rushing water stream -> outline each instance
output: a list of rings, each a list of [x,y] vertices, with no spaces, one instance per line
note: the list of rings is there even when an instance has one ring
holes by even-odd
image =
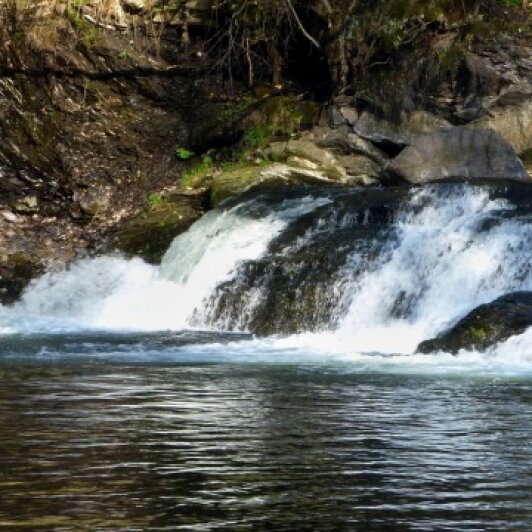
[[[529,189],[443,184],[419,189],[264,189],[209,213],[172,243],[160,267],[112,256],[81,260],[63,272],[51,272],[32,283],[18,303],[0,310],[0,528],[45,530],[306,529],[413,530],[529,530],[532,526],[532,329],[496,345],[484,352],[417,354],[417,343],[442,331],[475,307],[511,291],[532,289],[532,196]]]

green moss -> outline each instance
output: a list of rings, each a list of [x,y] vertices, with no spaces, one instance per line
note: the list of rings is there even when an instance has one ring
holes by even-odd
[[[216,206],[224,200],[230,197],[235,196],[240,194],[255,184],[259,183],[262,179],[260,172],[262,165],[249,164],[241,164],[229,165],[218,175],[213,180],[211,186],[211,202],[213,206]]]
[[[187,188],[195,188],[201,186],[204,179],[210,175],[214,167],[214,160],[210,155],[206,154],[202,156],[200,160],[195,162],[183,171],[180,178],[180,186]]]
[[[216,159],[208,153],[199,158],[191,159],[191,164],[182,172],[179,182],[182,187],[191,188],[203,187],[214,181],[220,184],[229,176],[228,180],[235,184],[235,189],[240,190],[241,186],[237,185],[232,171],[241,171],[247,176],[247,168],[257,168],[257,160],[259,165],[266,162],[262,151],[273,140],[290,138],[292,134],[316,123],[319,115],[319,107],[316,103],[303,100],[293,95],[276,95],[267,97],[257,101],[248,95],[229,108],[216,119],[216,127],[228,130],[227,136],[237,133],[237,140],[231,147],[219,150],[216,154]],[[222,193],[224,197],[231,194]],[[217,192],[213,196],[217,199]],[[220,202],[215,198],[215,203]]]
[[[186,148],[182,147],[177,147],[175,151],[176,156],[180,159],[183,160],[187,160],[194,156],[195,154],[194,152]]]
[[[249,131],[259,133],[264,137],[282,137],[312,126],[317,122],[319,113],[319,105],[313,102],[304,100],[293,94],[274,94],[263,97],[258,97],[251,91],[218,113],[213,113],[214,118],[210,121],[206,121],[197,132],[197,139],[202,141],[202,145],[228,145],[249,140]]]

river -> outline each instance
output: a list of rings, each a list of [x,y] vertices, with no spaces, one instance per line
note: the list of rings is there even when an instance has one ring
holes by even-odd
[[[51,272],[32,283],[19,302],[0,311],[0,527],[9,530],[527,530],[532,527],[532,329],[481,352],[418,354],[416,344],[442,331],[472,309],[507,292],[532,289],[532,232],[529,196],[498,186],[443,185],[411,190],[303,189],[256,193],[211,212],[175,240],[159,267],[115,256],[81,260],[65,271]]]

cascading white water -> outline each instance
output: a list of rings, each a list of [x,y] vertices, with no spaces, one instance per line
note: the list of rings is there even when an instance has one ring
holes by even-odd
[[[487,190],[463,185],[441,191],[437,186],[418,189],[404,202],[393,225],[393,234],[371,265],[359,275],[351,276],[355,264],[360,264],[359,251],[353,251],[344,266],[340,265],[331,289],[341,293],[339,308],[343,309],[334,331],[310,333],[234,345],[229,349],[241,353],[272,348],[278,353],[293,357],[299,348],[342,356],[354,354],[411,354],[419,342],[435,335],[478,305],[515,290],[532,290],[532,228],[528,220],[500,216],[501,211],[511,211],[512,207],[506,200],[491,199]],[[267,209],[252,200],[229,209],[209,212],[186,233],[175,239],[158,269],[139,260],[108,257],[82,260],[63,272],[49,273],[32,283],[19,302],[11,307],[0,307],[0,333],[92,330],[137,331],[180,330],[191,327],[192,316],[197,327],[205,329],[212,325],[208,318],[208,306],[213,304],[210,297],[217,287],[239,275],[238,268],[245,262],[267,257],[270,243],[295,221],[329,202],[326,191],[320,196],[289,199]],[[488,351],[482,360],[502,354],[509,359],[532,363],[532,334],[530,330],[521,336],[512,338]],[[289,253],[323,229],[319,223],[297,238],[296,244],[284,252]],[[263,294],[259,286],[247,300],[245,311],[250,316]],[[423,360],[430,366],[425,355],[409,355],[410,364]],[[478,361],[477,354],[462,355],[460,364],[467,363],[469,355]]]
[[[435,194],[433,189],[421,189],[414,194],[397,222],[398,241],[390,244],[391,250],[383,254],[384,260],[377,262],[372,270],[355,280],[349,292],[351,300],[348,312],[336,333],[339,340],[348,341],[353,350],[398,353],[411,353],[422,340],[433,336],[475,307],[511,291],[532,289],[532,228],[529,224],[508,220],[482,231],[482,225],[501,210],[512,208],[505,200],[490,200],[489,194],[481,189],[459,187],[444,195]],[[405,300],[409,310],[406,319],[393,318],[393,307]]]
[[[138,259],[128,260],[117,257],[103,257],[78,261],[65,271],[48,273],[32,283],[19,302],[11,308],[0,308],[0,321],[5,332],[68,331],[83,329],[156,331],[161,330],[180,330],[190,326],[190,318],[196,309],[201,308],[202,302],[217,285],[230,277],[240,262],[257,258],[265,252],[269,242],[292,220],[327,202],[326,198],[285,200],[272,213],[248,213],[241,205],[225,211],[213,211],[207,214],[187,232],[176,238],[165,255],[159,268],[149,265]]]

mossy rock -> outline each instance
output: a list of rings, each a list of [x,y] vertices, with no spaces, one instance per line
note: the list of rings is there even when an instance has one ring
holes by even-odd
[[[44,271],[43,265],[28,255],[22,252],[18,252],[5,256],[0,263],[0,304],[11,304],[17,300],[28,283]]]
[[[211,203],[215,207],[228,198],[239,195],[255,185],[264,181],[264,177],[261,174],[261,170],[265,167],[251,164],[242,164],[224,170],[214,178],[211,184],[210,195]]]
[[[159,263],[162,257],[175,237],[189,228],[206,211],[206,196],[202,193],[196,194],[177,194],[159,199],[136,216],[120,224],[112,229],[108,235],[106,248],[108,251],[115,250],[120,250],[128,256],[139,256],[151,263]]]
[[[532,292],[516,292],[501,297],[487,304],[480,306],[467,315],[454,326],[437,337],[423,342],[418,346],[417,351],[423,353],[429,353],[437,351],[445,351],[455,354],[462,349],[474,349],[483,351],[491,346],[512,336],[523,333],[528,327],[532,326]]]
[[[308,168],[302,164],[306,160],[293,161],[289,164],[273,163],[257,165],[247,164],[238,165],[225,170],[215,177],[211,183],[211,204],[215,207],[225,200],[232,197],[237,196],[262,183],[269,183],[277,185],[281,183],[292,184],[323,185],[327,186],[343,184],[346,182],[345,176],[333,175],[327,167]]]
[[[318,104],[314,102],[302,99],[293,95],[273,95],[257,102],[246,111],[241,119],[242,126],[244,130],[249,127],[265,126],[283,133],[292,133],[314,126],[318,121],[320,108]]]

